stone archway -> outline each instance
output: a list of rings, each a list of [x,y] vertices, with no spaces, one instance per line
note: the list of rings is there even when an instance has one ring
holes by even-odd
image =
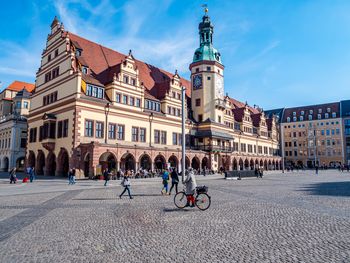
[[[243,170],[244,168],[243,160],[240,158],[239,161],[239,170]]]
[[[68,176],[69,166],[69,157],[68,152],[65,148],[61,148],[61,149],[58,155],[57,162],[57,173],[55,173],[59,176]]]
[[[116,165],[117,161],[116,158],[113,153],[109,152],[106,152],[102,154],[99,159],[99,163],[101,166],[101,171],[105,171],[103,170],[108,169],[110,171],[114,170],[116,169]]]
[[[143,154],[139,159],[140,168],[144,170],[151,170],[152,166],[152,162],[151,157],[147,154]]]
[[[56,170],[56,157],[55,155],[51,150],[48,154],[46,161],[46,167],[45,175],[54,176],[55,176]]]
[[[21,157],[17,159],[16,162],[16,167],[17,171],[24,171],[25,159],[25,157]]]
[[[207,169],[209,169],[209,161],[207,157],[203,157],[201,165],[202,170]]]
[[[232,169],[234,170],[238,170],[238,163],[236,158],[234,158],[233,161]]]
[[[267,165],[268,170],[272,170],[272,166],[271,168],[272,164],[271,160],[268,161],[268,167]]]
[[[189,168],[191,163],[189,158],[187,155],[185,158],[185,169],[188,169]],[[181,165],[182,163],[182,158],[181,160]]]
[[[195,170],[199,171],[200,167],[200,161],[198,157],[196,156],[192,158],[191,167]]]
[[[9,171],[9,159],[8,157],[4,157],[2,163],[2,171],[7,172]]]
[[[267,164],[268,166],[267,160],[264,160],[264,170],[268,170]]]
[[[178,159],[175,155],[171,155],[168,160],[168,161],[170,165],[170,167],[175,168],[177,171],[178,169]]]
[[[35,171],[37,175],[44,175],[45,161],[45,156],[43,151],[41,150],[38,151],[38,152],[36,163]]]
[[[90,153],[88,153],[85,155],[84,162],[84,175],[85,177],[89,177],[90,175]]]
[[[160,154],[156,156],[154,160],[154,168],[157,170],[162,170],[167,168],[166,165],[166,160],[164,156]]]
[[[253,168],[259,168],[259,162],[257,158],[255,161],[255,167]]]
[[[130,153],[127,153],[123,155],[120,162],[121,166],[121,168],[124,172],[130,170],[131,172],[131,170],[135,171],[136,165],[135,157]]]
[[[249,170],[249,163],[248,159],[245,159],[244,164],[244,170]]]
[[[31,167],[35,167],[36,163],[34,162],[36,162],[35,157],[35,155],[33,151],[29,151],[27,162],[27,166]]]
[[[250,161],[250,170],[254,170],[254,161],[252,158]]]
[[[276,164],[274,159],[272,162],[272,169],[275,170],[276,170]]]

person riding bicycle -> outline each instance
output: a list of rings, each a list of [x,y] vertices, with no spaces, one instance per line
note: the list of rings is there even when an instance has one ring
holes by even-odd
[[[187,202],[186,206],[190,206],[194,207],[195,205],[195,200],[194,196],[196,189],[197,185],[194,173],[192,168],[189,168],[187,173],[186,178],[184,182],[186,186],[186,190]]]

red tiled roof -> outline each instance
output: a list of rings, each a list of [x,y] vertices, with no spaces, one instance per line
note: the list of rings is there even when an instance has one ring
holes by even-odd
[[[13,81],[7,88],[7,89],[13,91],[18,91],[16,92],[23,90],[24,87],[28,92],[32,92],[35,88],[35,85],[30,83],[19,81]]]
[[[112,81],[111,76],[113,76],[114,71],[121,62],[124,61],[127,56],[111,49],[78,36],[70,32],[66,32],[74,45],[75,45],[82,50],[82,55],[84,64],[88,64],[89,68],[93,71],[94,77],[104,84],[106,84]],[[138,60],[135,60],[137,66],[139,70],[140,81],[142,82],[146,89],[150,91],[158,86],[155,84],[161,83],[172,78],[173,74],[161,69]],[[189,97],[191,92],[190,83],[188,80],[181,78],[182,85],[186,87],[186,93]],[[151,91],[152,95],[158,95],[158,91]]]
[[[253,126],[258,127],[260,126],[261,114],[262,113],[258,113],[256,114],[251,114],[252,122],[253,122]]]

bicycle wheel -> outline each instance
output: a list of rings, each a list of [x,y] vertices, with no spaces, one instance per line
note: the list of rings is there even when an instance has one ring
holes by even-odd
[[[208,194],[204,193],[199,193],[201,194],[198,194],[195,201],[195,205],[201,210],[203,211],[209,208],[211,203],[211,198]]]
[[[181,209],[185,208],[185,207],[187,203],[187,198],[185,192],[178,192],[174,197],[174,202],[175,206]]]

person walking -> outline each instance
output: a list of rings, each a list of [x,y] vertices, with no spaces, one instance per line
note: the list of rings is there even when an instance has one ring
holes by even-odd
[[[72,182],[73,178],[72,180],[73,174],[72,170],[71,168],[68,172],[68,175],[69,185],[73,184]]]
[[[195,206],[195,200],[194,196],[197,185],[194,173],[192,168],[189,168],[188,171],[186,178],[184,182],[186,186],[186,191],[185,193],[187,198],[187,202],[186,207],[190,206],[193,207]]]
[[[30,176],[30,182],[33,182],[35,179],[35,167],[33,167],[35,166],[31,167]]]
[[[124,188],[123,192],[119,195],[120,200],[121,199],[125,192],[128,191],[129,198],[132,199],[133,199],[132,195],[131,194],[130,188],[131,184],[130,179],[130,174],[128,173],[126,173],[122,180],[121,184]]]
[[[16,173],[16,168],[14,168],[9,172],[10,176],[10,184],[12,184],[12,182],[15,184],[17,180]]]
[[[316,176],[318,173],[319,168],[317,164],[315,167]]]
[[[171,173],[171,180],[172,184],[170,189],[169,191],[169,195],[170,195],[172,190],[174,187],[175,186],[176,195],[178,192],[178,187],[179,179],[178,174],[175,168],[174,167]]]
[[[161,191],[162,195],[165,194],[169,193],[168,192],[168,186],[169,174],[167,170],[168,169],[164,170],[162,177],[162,181],[163,187]]]
[[[104,178],[105,181],[104,186],[107,186],[108,182],[110,179],[110,171],[109,173],[108,168],[105,169],[103,174]]]

